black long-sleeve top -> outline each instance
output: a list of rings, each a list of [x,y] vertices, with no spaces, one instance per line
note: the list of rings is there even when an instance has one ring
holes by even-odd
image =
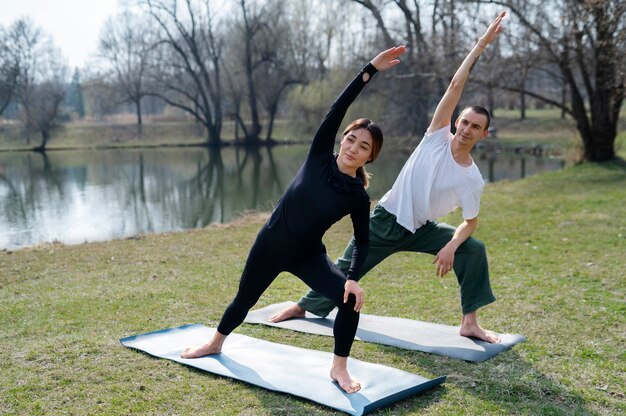
[[[324,246],[321,242],[324,233],[335,223],[349,213],[353,224],[355,244],[350,267],[346,278],[356,280],[359,271],[367,256],[369,247],[369,216],[370,200],[361,178],[354,178],[339,171],[333,150],[337,133],[348,108],[368,82],[363,80],[365,73],[369,74],[368,81],[377,71],[373,65],[367,64],[342,92],[331,107],[316,133],[306,159],[302,166],[279,201],[268,223],[270,229],[278,226],[289,234],[290,240],[298,244],[303,250]]]

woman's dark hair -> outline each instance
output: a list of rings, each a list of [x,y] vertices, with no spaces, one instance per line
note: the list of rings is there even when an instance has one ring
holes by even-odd
[[[367,163],[373,162],[377,158],[381,151],[384,139],[382,131],[380,127],[367,118],[361,118],[351,122],[344,130],[342,134],[342,138],[346,136],[349,132],[360,129],[365,129],[369,131],[372,138],[373,139],[372,144],[370,160]],[[368,188],[371,174],[367,173],[364,166],[358,169],[356,173],[362,180],[366,189]]]

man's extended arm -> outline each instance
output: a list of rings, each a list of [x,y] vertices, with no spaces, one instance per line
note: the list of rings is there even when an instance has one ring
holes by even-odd
[[[507,12],[503,11],[499,15],[491,24],[483,36],[478,41],[464,60],[454,75],[449,86],[437,107],[430,125],[426,131],[430,133],[444,127],[449,124],[454,110],[460,99],[465,84],[474,65],[486,47],[495,40],[502,29],[501,22]]]

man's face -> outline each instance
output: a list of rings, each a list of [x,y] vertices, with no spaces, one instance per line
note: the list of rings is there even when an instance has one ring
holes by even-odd
[[[487,123],[487,117],[481,114],[479,114],[470,109],[467,109],[461,113],[455,124],[456,129],[455,137],[461,145],[472,147],[481,139],[487,137],[488,131],[485,127]]]

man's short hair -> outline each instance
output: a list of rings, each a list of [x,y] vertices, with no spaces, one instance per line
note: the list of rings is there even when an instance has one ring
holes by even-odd
[[[490,125],[490,119],[491,119],[489,111],[484,107],[482,106],[475,105],[473,106],[469,106],[465,108],[461,111],[461,114],[465,112],[466,110],[470,110],[478,114],[485,116],[487,121],[484,130],[488,129]]]

